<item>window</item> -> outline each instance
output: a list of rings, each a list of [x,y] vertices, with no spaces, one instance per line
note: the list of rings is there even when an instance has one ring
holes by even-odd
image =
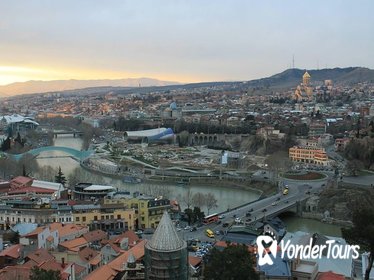
[[[110,219],[114,219],[114,215],[110,215]]]
[[[82,218],[83,223],[84,222],[86,222],[86,217],[84,215]]]
[[[76,221],[80,222],[78,221],[80,220],[79,217],[76,217]]]
[[[94,216],[94,221],[97,221],[97,216]]]
[[[103,215],[101,216],[101,220],[104,220],[105,219]]]
[[[121,219],[121,215],[117,215],[117,219]]]

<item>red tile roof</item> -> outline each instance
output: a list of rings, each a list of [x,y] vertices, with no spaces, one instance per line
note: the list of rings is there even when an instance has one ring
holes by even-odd
[[[113,238],[110,240],[114,243],[119,245],[124,238],[128,238],[128,243],[129,247],[132,247],[140,241],[138,240],[140,240],[138,236],[134,231],[130,230],[125,232],[120,235]]]
[[[84,280],[98,280],[96,279],[105,280],[113,280],[117,274],[118,272],[114,270],[110,267],[107,265],[103,265],[105,266],[102,266],[92,272],[85,277]],[[0,280],[2,280],[1,278]]]
[[[87,241],[88,242],[100,241],[104,239],[107,239],[107,233],[101,230],[95,230],[93,231],[88,232],[84,234],[83,235],[83,239],[84,237]]]
[[[11,257],[9,258],[17,259],[21,257],[22,249],[23,251],[23,246],[19,244],[15,244],[17,245],[13,245],[7,248],[1,252],[0,253],[0,257]]]
[[[47,250],[43,248],[40,248],[33,252],[32,252],[26,256],[26,260],[27,259],[34,261],[38,265],[44,262],[54,259],[54,255],[53,257]]]
[[[62,241],[59,245],[71,251],[74,251],[77,252],[81,250],[79,249],[88,245],[88,242],[82,237],[80,237],[75,239],[63,242]]]
[[[316,280],[345,280],[345,277],[343,275],[337,274],[331,271],[327,271],[329,272],[322,272],[317,275]]]
[[[106,265],[102,266],[86,276],[85,280],[98,280],[96,279],[105,280],[110,280],[114,279],[118,272],[123,271],[124,267],[124,264],[127,263],[128,258],[131,252],[133,254],[136,260],[138,260],[144,256],[144,252],[145,240],[143,240],[132,248],[127,251],[126,251],[115,259]]]
[[[0,270],[0,280],[7,280],[12,279],[16,280],[21,279],[29,279],[30,276],[30,272],[31,268],[30,267],[18,266],[8,266]]]
[[[192,256],[188,256],[188,260],[189,264],[193,266],[194,267],[198,266],[202,261],[202,259],[198,257]]]
[[[33,179],[28,177],[20,176],[13,178],[10,182],[11,188],[18,188],[24,186],[31,186]]]
[[[36,187],[26,186],[28,187],[21,187],[14,189],[10,190],[8,193],[9,195],[16,194],[36,193],[43,194],[52,194],[56,191],[53,190]]]

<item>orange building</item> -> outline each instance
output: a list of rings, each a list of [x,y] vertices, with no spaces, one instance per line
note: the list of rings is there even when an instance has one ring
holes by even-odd
[[[289,157],[292,161],[297,162],[309,163],[314,164],[326,166],[328,165],[329,161],[328,157],[324,148],[313,147],[307,146],[300,147],[298,146],[294,146],[289,149]]]

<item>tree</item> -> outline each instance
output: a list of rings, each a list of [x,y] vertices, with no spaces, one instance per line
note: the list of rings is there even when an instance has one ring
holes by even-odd
[[[62,184],[64,187],[67,181],[64,175],[61,170],[61,167],[59,166],[58,172],[56,176],[55,177],[55,182],[58,183]]]
[[[203,220],[205,216],[204,211],[203,213],[199,207],[194,207],[193,212],[195,221],[198,222],[202,222],[202,220]]]
[[[346,239],[349,244],[359,245],[361,251],[365,251],[369,253],[369,259],[368,266],[365,271],[365,280],[369,280],[369,277],[374,260],[374,207],[367,207],[365,208],[357,209],[353,214],[352,223],[353,221],[353,227],[348,229],[342,228],[342,234],[344,239]]]
[[[212,193],[209,193],[205,195],[205,202],[207,210],[207,214],[209,215],[210,210],[213,208],[217,207],[217,199],[215,197]]]
[[[34,266],[31,270],[30,280],[62,280],[61,276],[59,271],[49,270],[45,270],[40,268],[36,266]]]
[[[354,160],[351,160],[347,163],[346,168],[348,172],[351,176],[355,176],[359,175],[356,173],[363,168],[363,165],[361,161],[353,159]]]
[[[182,195],[181,200],[185,205],[186,203],[187,209],[191,209],[190,208],[193,203],[193,194],[190,188],[191,187],[188,187],[187,192],[186,192]]]
[[[229,244],[222,252],[215,248],[213,248],[208,256],[207,260],[207,264],[205,269],[204,274],[205,279],[210,280],[234,280],[238,279],[249,280],[255,280],[259,279],[259,275],[255,272],[254,267],[254,259],[253,255],[249,252],[246,245],[231,245]]]
[[[200,208],[200,210],[203,206],[207,205],[205,203],[205,198],[204,194],[203,194],[199,192],[197,193],[195,193],[192,198],[193,205]]]

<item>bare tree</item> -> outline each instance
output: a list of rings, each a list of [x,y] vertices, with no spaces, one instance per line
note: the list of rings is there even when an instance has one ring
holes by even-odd
[[[265,161],[268,165],[270,170],[273,171],[273,182],[276,183],[278,179],[278,173],[281,171],[286,171],[292,166],[292,162],[291,161],[288,157],[287,153],[282,151],[278,151],[269,156]]]
[[[192,203],[195,207],[199,207],[200,209],[207,204],[205,202],[205,195],[199,192],[197,193],[195,193],[192,198]]]
[[[169,198],[170,194],[170,188],[164,185],[147,185],[144,190],[144,192],[148,195],[155,197],[159,197],[161,196],[164,198]]]
[[[187,207],[187,209],[190,209],[193,203],[193,193],[191,191],[190,187],[188,187],[187,192],[184,193],[180,198],[180,199]]]
[[[209,215],[210,210],[217,207],[217,200],[213,194],[211,193],[209,193],[205,195],[205,202],[207,210],[207,215]]]
[[[35,174],[38,179],[48,181],[53,182],[55,178],[55,174],[57,173],[57,169],[52,168],[54,167],[48,166],[41,166],[35,173]]]

